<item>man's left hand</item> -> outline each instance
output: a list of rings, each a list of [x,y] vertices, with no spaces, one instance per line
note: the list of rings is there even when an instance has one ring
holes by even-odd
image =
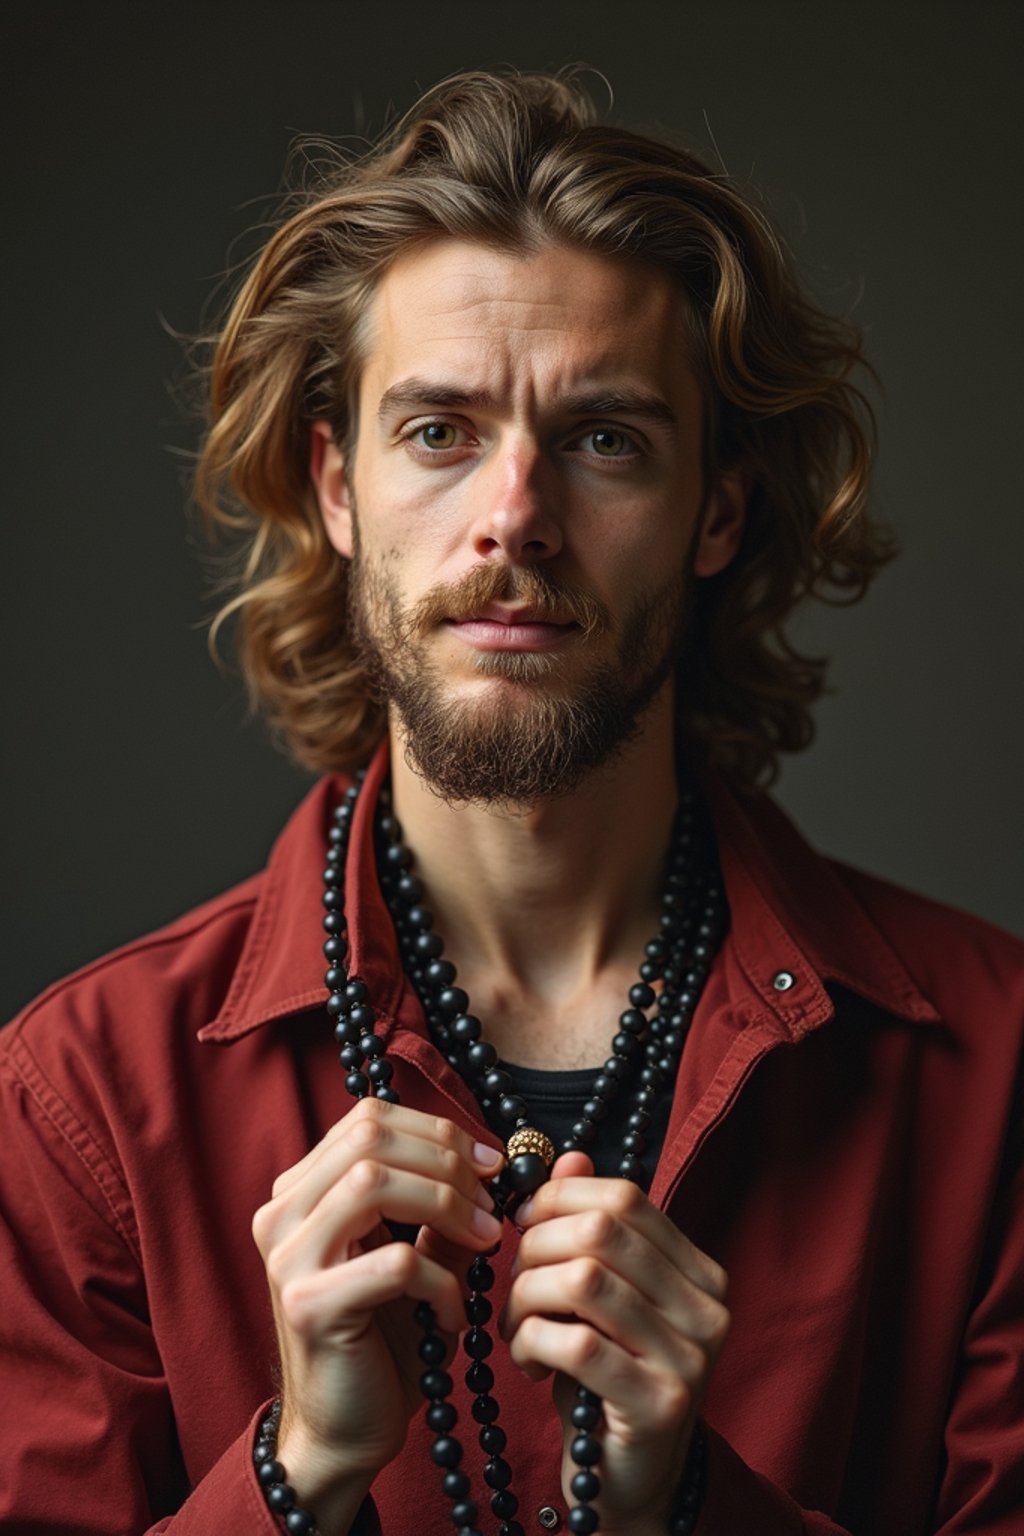
[[[629,1180],[587,1177],[593,1165],[582,1153],[567,1153],[557,1160],[550,1179],[515,1216],[523,1234],[513,1272],[513,1282],[500,1325],[513,1359],[536,1381],[555,1373],[554,1396],[564,1427],[563,1491],[569,1505],[575,1503],[569,1485],[577,1469],[568,1454],[570,1442],[579,1432],[570,1422],[578,1382],[602,1397],[600,1494],[596,1503],[603,1533],[635,1536],[664,1529],[711,1372],[726,1337],[730,1318],[723,1303],[727,1281],[723,1269],[691,1243]]]

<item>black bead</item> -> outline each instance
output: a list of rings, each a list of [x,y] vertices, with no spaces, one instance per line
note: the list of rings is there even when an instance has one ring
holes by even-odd
[[[487,1394],[481,1394],[475,1398],[471,1410],[473,1418],[477,1423],[486,1424],[492,1423],[499,1417],[500,1407],[496,1399]]]
[[[446,1357],[446,1347],[444,1339],[438,1333],[429,1333],[422,1338],[418,1347],[419,1358],[427,1365],[432,1366],[440,1365]],[[434,1395],[445,1395],[443,1394],[430,1394]]]
[[[486,1464],[484,1470],[484,1480],[492,1489],[501,1490],[508,1487],[512,1477],[512,1470],[508,1462],[499,1456],[491,1458]]]
[[[327,886],[324,891],[321,898],[323,906],[330,911],[338,911],[343,909],[344,903],[343,893],[334,886]]]
[[[647,1139],[641,1131],[630,1131],[623,1137],[622,1148],[625,1153],[640,1154],[646,1150]]]
[[[598,1097],[586,1101],[582,1108],[582,1114],[584,1118],[597,1124],[604,1120],[607,1116],[609,1108],[607,1101]]]
[[[310,1536],[315,1530],[315,1522],[312,1516],[305,1511],[294,1507],[285,1516],[285,1527],[290,1536]]]
[[[513,1094],[503,1096],[499,1102],[499,1112],[504,1120],[514,1123],[524,1118],[527,1113],[527,1106],[525,1101],[521,1096]]]
[[[469,1001],[467,993],[461,988],[456,986],[447,986],[439,993],[437,1001],[440,1008],[449,1015],[465,1014],[468,1008]]]
[[[267,1489],[265,1494],[266,1502],[274,1513],[282,1515],[287,1513],[294,1505],[295,1497],[293,1490],[286,1484],[275,1484]]]
[[[347,984],[345,990],[346,997],[350,1003],[361,1003],[366,1001],[368,997],[368,990],[364,982],[353,977]]]
[[[257,1477],[262,1486],[267,1487],[273,1484],[286,1482],[286,1473],[283,1465],[275,1459],[263,1459],[257,1469]]]
[[[322,926],[325,932],[332,935],[337,935],[344,932],[346,926],[344,917],[341,913],[334,911],[328,911],[322,919]]]
[[[468,1281],[471,1289],[478,1291],[486,1291],[491,1289],[495,1280],[494,1272],[485,1258],[479,1257],[472,1262],[468,1274]]]
[[[632,1008],[625,1011],[620,1015],[619,1022],[621,1029],[631,1035],[638,1035],[646,1029],[648,1022],[645,1015],[637,1008]]]
[[[625,1061],[614,1055],[606,1060],[602,1068],[602,1074],[615,1081],[621,1081],[628,1071]]]
[[[375,1016],[372,1008],[364,1002],[355,1001],[349,1009],[349,1017],[354,1026],[359,1029],[361,1033],[374,1033]]]
[[[661,977],[663,968],[661,962],[657,961],[646,960],[639,966],[639,973],[644,981],[648,982],[652,982],[657,980]]]
[[[463,1342],[464,1351],[473,1361],[483,1361],[493,1352],[494,1342],[489,1333],[482,1327],[474,1326],[469,1329]]]
[[[494,1375],[491,1368],[481,1361],[476,1361],[466,1370],[465,1381],[468,1388],[475,1393],[483,1395],[489,1392],[494,1384]]]
[[[460,1044],[468,1045],[479,1039],[482,1027],[479,1018],[470,1014],[459,1014],[452,1021],[450,1027],[453,1038]]]
[[[524,1528],[521,1523],[515,1520],[505,1520],[499,1528],[498,1536],[525,1536]],[[495,1498],[504,1497],[504,1495],[495,1495]],[[493,1506],[494,1500],[491,1501]]]
[[[462,1447],[452,1436],[442,1436],[433,1443],[430,1454],[435,1463],[441,1466],[449,1468],[457,1467],[462,1458]]]
[[[479,1511],[477,1503],[471,1499],[461,1500],[453,1505],[451,1512],[451,1518],[454,1524],[458,1527],[474,1526],[479,1516]]]
[[[450,961],[444,960],[434,960],[427,966],[425,974],[427,982],[433,987],[441,988],[450,986],[456,976],[456,969]]]
[[[425,1330],[436,1328],[436,1316],[432,1307],[428,1302],[421,1300],[416,1305],[414,1312],[414,1318],[418,1325]]]
[[[596,1475],[590,1470],[580,1470],[573,1477],[571,1483],[571,1490],[576,1500],[591,1502],[596,1498],[600,1491],[600,1482]]]
[[[392,1063],[384,1058],[371,1061],[367,1069],[367,1074],[371,1082],[376,1085],[386,1085],[392,1080],[394,1069]]]
[[[383,1057],[386,1049],[384,1041],[378,1036],[371,1033],[365,1033],[359,1037],[359,1045],[367,1058],[376,1059]]]
[[[522,1195],[532,1194],[548,1180],[548,1169],[543,1159],[537,1153],[523,1153],[513,1158],[507,1168],[508,1182],[516,1193]]]
[[[486,1296],[472,1296],[466,1300],[464,1309],[467,1320],[472,1326],[481,1326],[486,1324],[492,1316],[493,1308]]]
[[[336,937],[331,937],[326,940],[322,947],[322,951],[326,959],[332,962],[344,957],[345,946],[343,939]]]
[[[421,905],[417,904],[409,907],[406,916],[408,921],[414,929],[425,931],[430,929],[433,924],[433,914],[426,908]]]
[[[601,1418],[601,1408],[597,1405],[581,1402],[576,1402],[571,1411],[571,1422],[577,1429],[586,1430],[594,1428],[599,1422]]]
[[[578,1466],[589,1467],[594,1465],[600,1460],[601,1452],[600,1442],[588,1434],[582,1433],[573,1439],[570,1449],[571,1458]]]
[[[612,1042],[612,1047],[615,1055],[623,1059],[627,1059],[633,1055],[639,1043],[636,1036],[623,1031],[616,1034]]]
[[[360,1071],[352,1071],[346,1078],[346,1089],[354,1097],[362,1097],[367,1094],[369,1087],[369,1082],[365,1074]]]
[[[399,1096],[395,1090],[389,1086],[385,1085],[378,1085],[375,1089],[374,1096],[381,1101],[396,1104],[400,1102]]]
[[[477,1040],[469,1048],[467,1052],[467,1060],[470,1067],[476,1074],[482,1074],[494,1066],[497,1060],[497,1054],[493,1046],[483,1040]]]
[[[422,882],[417,876],[406,870],[400,877],[397,883],[398,892],[406,901],[413,902],[419,901],[425,892]]]
[[[347,1002],[341,994],[334,990],[328,998],[326,1004],[327,1011],[330,1016],[336,1018],[347,1013]]]
[[[594,1137],[596,1133],[596,1125],[588,1119],[580,1119],[573,1123],[571,1130],[573,1138],[578,1142],[584,1145],[588,1144]]]
[[[430,932],[417,934],[415,942],[415,953],[421,958],[437,958],[442,954],[444,945],[442,939],[438,934]]]
[[[339,1059],[342,1065],[349,1071],[361,1067],[365,1059],[363,1051],[357,1044],[346,1044],[339,1053]]]
[[[569,1532],[574,1536],[591,1536],[598,1528],[598,1516],[595,1510],[586,1505],[578,1505],[569,1511],[566,1524]]]
[[[595,1097],[604,1099],[613,1096],[618,1087],[618,1083],[603,1072],[595,1077],[592,1086],[592,1093]]]
[[[493,1068],[485,1074],[482,1084],[485,1093],[492,1099],[500,1098],[507,1094],[511,1086],[511,1078],[509,1074],[500,1068]]]
[[[483,1451],[490,1456],[498,1456],[505,1449],[507,1442],[507,1437],[503,1429],[497,1423],[481,1427],[479,1434],[479,1443]]]
[[[491,1496],[490,1505],[493,1514],[502,1521],[509,1520],[517,1513],[519,1506],[519,1499],[510,1490],[498,1490]],[[507,1527],[503,1525],[500,1531],[510,1533],[514,1527]],[[523,1528],[516,1523],[515,1529],[521,1532]]]
[[[651,986],[645,981],[641,981],[630,987],[629,998],[634,1007],[638,1009],[647,1009],[654,1003],[656,994]]]
[[[444,1434],[451,1430],[457,1422],[457,1410],[453,1404],[441,1401],[431,1402],[427,1410],[425,1417],[427,1425],[435,1434]]]
[[[432,1400],[442,1400],[450,1396],[453,1389],[452,1379],[447,1372],[435,1368],[424,1372],[420,1378],[420,1386],[424,1396]]]
[[[638,1180],[643,1176],[643,1165],[639,1158],[630,1153],[626,1153],[620,1161],[618,1172],[621,1177]]]
[[[461,1470],[448,1470],[443,1480],[443,1490],[446,1496],[452,1499],[460,1499],[465,1497],[470,1490],[470,1480],[467,1474]]]

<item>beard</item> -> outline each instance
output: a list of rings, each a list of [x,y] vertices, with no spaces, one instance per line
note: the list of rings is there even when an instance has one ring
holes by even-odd
[[[606,607],[583,588],[536,567],[489,562],[477,566],[456,583],[435,585],[415,606],[403,607],[398,584],[386,561],[370,564],[356,538],[349,578],[349,628],[377,698],[396,714],[402,726],[408,765],[445,801],[523,807],[574,792],[586,775],[612,761],[641,731],[643,716],[679,663],[685,640],[691,573],[685,567],[666,583],[639,594],[626,614],[610,654],[581,669],[576,651],[610,635],[613,621]],[[529,605],[537,618],[578,626],[565,650],[537,652],[470,652],[477,675],[504,679],[510,686],[491,689],[484,698],[454,698],[427,647],[428,636],[447,620],[469,618],[489,603],[515,600]]]

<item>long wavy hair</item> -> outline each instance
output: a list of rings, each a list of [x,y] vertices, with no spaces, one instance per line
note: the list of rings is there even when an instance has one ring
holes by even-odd
[[[367,309],[388,265],[414,245],[449,236],[528,255],[548,243],[613,255],[631,254],[669,270],[689,298],[691,363],[702,378],[706,397],[705,485],[723,468],[744,465],[753,485],[741,548],[723,573],[697,583],[688,645],[679,668],[680,725],[688,744],[747,789],[776,776],[779,752],[803,749],[812,737],[811,707],[823,689],[826,662],[800,654],[785,631],[795,607],[809,593],[833,602],[856,602],[893,552],[892,542],[867,515],[867,491],[874,437],[871,409],[856,381],[864,360],[856,328],[819,310],[802,291],[783,246],[764,215],[729,182],[684,150],[596,121],[590,101],[571,79],[542,75],[466,73],[438,85],[365,157],[334,154],[313,185],[294,195],[284,221],[261,250],[215,339],[209,374],[209,423],[196,470],[196,500],[210,522],[244,535],[234,591],[213,622],[212,639],[233,619],[246,684],[296,758],[316,771],[345,771],[365,762],[384,730],[384,715],[346,628],[347,567],[326,539],[308,469],[311,422],[325,417],[340,444],[350,447]]]

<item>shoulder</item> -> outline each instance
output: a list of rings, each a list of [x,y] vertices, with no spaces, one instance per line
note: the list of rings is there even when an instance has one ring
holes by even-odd
[[[267,877],[265,871],[194,908],[165,926],[122,946],[55,983],[24,1008],[0,1034],[0,1061],[51,1054],[56,1041],[70,1032],[80,1046],[115,1048],[171,1022],[176,1030],[196,1032],[216,1014],[230,986]]]
[[[992,923],[959,908],[928,897],[836,859],[828,859],[829,866],[873,922],[941,1015],[947,1015],[952,1006],[978,1016],[979,1004],[1013,1009],[1024,1019],[1024,941]]]

